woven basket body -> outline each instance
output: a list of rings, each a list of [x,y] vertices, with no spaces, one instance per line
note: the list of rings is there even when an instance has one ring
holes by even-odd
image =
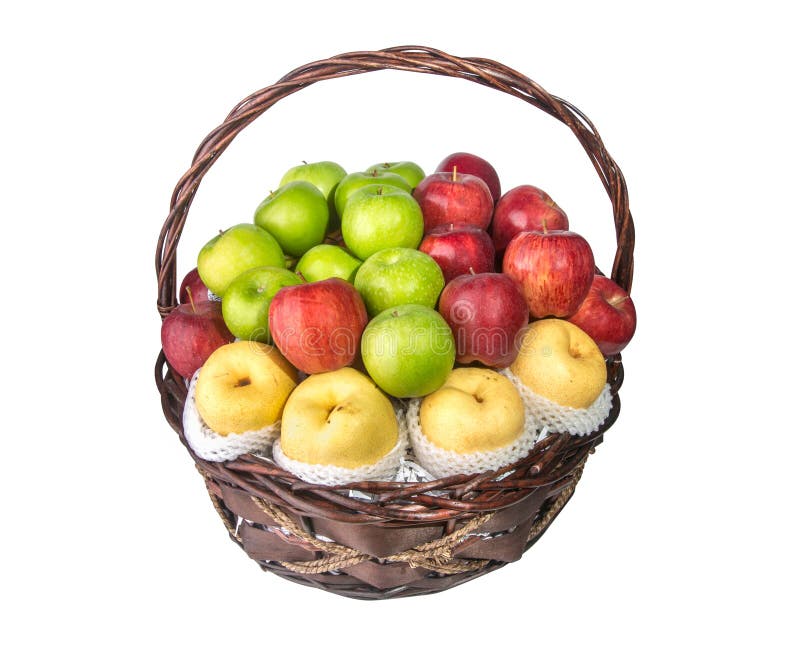
[[[261,457],[244,456],[232,462],[214,463],[201,460],[186,446],[204,480],[214,506],[232,538],[262,568],[296,582],[354,598],[374,599],[427,594],[447,589],[515,561],[543,534],[574,492],[587,458],[617,417],[623,372],[619,355],[606,363],[613,396],[613,409],[603,425],[585,438],[549,433],[525,459],[499,471],[478,475],[461,475],[426,483],[368,482],[334,488],[305,483]],[[159,310],[163,318],[176,304],[176,249],[195,191],[211,165],[242,129],[282,98],[318,81],[383,69],[396,69],[463,78],[514,95],[565,123],[578,138],[595,167],[611,201],[618,245],[610,276],[629,291],[632,279],[634,234],[624,179],[589,120],[571,104],[549,94],[523,75],[491,60],[455,57],[430,48],[402,47],[382,51],[349,53],[304,66],[238,104],[223,123],[202,142],[189,169],[179,181],[172,198],[171,209],[159,237],[156,256]],[[156,362],[156,379],[166,419],[186,445],[181,426],[186,393],[185,381],[168,366],[162,352]]]

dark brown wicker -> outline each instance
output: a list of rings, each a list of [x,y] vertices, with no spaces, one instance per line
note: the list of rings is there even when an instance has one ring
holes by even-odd
[[[374,500],[360,500],[341,493],[342,489],[309,484],[255,456],[244,456],[230,463],[213,463],[199,459],[186,447],[205,480],[212,503],[232,537],[262,568],[299,583],[358,599],[376,599],[428,594],[455,586],[516,560],[537,541],[573,494],[586,460],[620,412],[618,392],[624,375],[620,356],[608,360],[608,376],[615,402],[610,416],[600,428],[585,438],[553,433],[537,445],[525,459],[499,471],[480,475],[459,475],[429,483],[364,482],[347,487],[373,495]],[[634,230],[624,178],[588,118],[570,103],[551,95],[527,77],[496,62],[478,58],[459,58],[427,47],[408,46],[372,52],[347,53],[298,68],[277,82],[239,102],[222,124],[211,132],[198,148],[191,167],[179,181],[172,196],[171,209],[159,236],[156,258],[159,311],[163,318],[176,304],[176,249],[193,197],[205,173],[235,137],[246,126],[282,98],[318,81],[384,69],[393,69],[463,78],[521,98],[567,125],[583,145],[610,197],[618,242],[611,275],[622,287],[630,290],[633,271]],[[187,386],[159,354],[155,374],[165,417],[184,443],[181,421]]]

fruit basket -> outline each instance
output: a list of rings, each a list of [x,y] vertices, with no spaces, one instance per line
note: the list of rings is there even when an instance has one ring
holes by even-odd
[[[542,536],[572,496],[588,458],[619,414],[623,369],[620,355],[606,357],[607,382],[610,386],[611,411],[600,426],[584,436],[548,432],[524,458],[498,470],[475,474],[459,474],[424,482],[370,481],[330,486],[304,481],[268,460],[254,455],[243,455],[229,462],[202,460],[188,445],[182,424],[187,394],[187,381],[169,365],[162,350],[156,361],[155,375],[165,417],[186,447],[204,481],[212,503],[233,541],[264,570],[304,585],[358,599],[381,599],[439,592],[487,573],[516,560]],[[390,69],[461,78],[517,97],[568,126],[589,156],[609,196],[616,230],[617,248],[610,276],[622,289],[630,290],[632,280],[634,233],[625,181],[589,119],[569,102],[551,95],[533,81],[502,64],[486,59],[456,57],[431,48],[414,46],[345,54],[297,68],[274,84],[247,97],[202,142],[188,171],[179,179],[157,244],[158,309],[163,319],[177,304],[176,251],[195,193],[203,177],[239,132],[281,99],[319,81],[378,70]]]

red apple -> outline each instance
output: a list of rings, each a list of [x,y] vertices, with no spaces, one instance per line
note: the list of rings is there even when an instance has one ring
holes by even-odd
[[[544,227],[549,230],[569,230],[569,225],[567,215],[552,199],[548,194],[536,187],[529,185],[523,185],[514,188],[505,193],[496,205],[492,224],[492,233],[495,249],[499,252],[503,251],[511,239],[520,232],[527,231],[542,231]]]
[[[424,237],[418,249],[432,257],[442,269],[446,283],[458,276],[471,272],[477,273],[492,272],[494,268],[494,248],[492,241],[487,232],[473,225],[461,224],[438,225]]]
[[[471,224],[483,229],[487,228],[491,220],[494,205],[490,191],[485,182],[476,176],[454,172],[438,172],[425,177],[414,190],[413,195],[419,204],[423,213],[425,234],[429,232],[436,226],[457,223]]]
[[[234,337],[225,325],[221,310],[221,302],[204,301],[179,304],[169,313],[162,323],[161,332],[162,347],[167,360],[175,371],[185,378],[190,378],[195,372],[217,348],[234,341]]]
[[[522,232],[516,235],[507,246],[503,260],[503,271],[520,285],[531,313],[536,318],[543,318],[548,316],[567,317],[576,311],[589,292],[595,273],[594,257],[591,248],[586,240],[575,232],[547,230],[543,232]]]
[[[478,361],[488,366],[500,368],[509,366],[517,357],[520,331],[527,326],[529,315],[526,301],[516,283],[509,276],[499,273],[465,274],[454,279],[445,286],[439,301],[439,311],[452,329],[456,341],[457,361],[463,363]]]
[[[209,300],[207,287],[202,281],[199,276],[197,268],[194,268],[187,273],[180,285],[179,290],[179,303],[190,303],[192,300],[196,302],[203,302]],[[187,286],[189,290],[187,293]]]
[[[367,312],[363,300],[353,285],[339,278],[330,278],[316,282],[283,287],[273,298],[269,310],[269,325],[274,343],[287,359],[300,370],[310,374],[325,372],[351,365],[359,352],[361,335],[368,322]]]
[[[614,281],[602,275],[596,274],[588,294],[576,312],[567,319],[588,334],[597,344],[603,354],[607,356],[619,353],[630,341],[636,329],[636,311],[629,294]]]
[[[460,152],[449,155],[434,169],[438,172],[447,172],[452,173],[454,169],[461,173],[477,176],[487,184],[495,204],[501,196],[501,190],[499,177],[495,169],[489,162],[482,158],[472,154],[464,152]]]

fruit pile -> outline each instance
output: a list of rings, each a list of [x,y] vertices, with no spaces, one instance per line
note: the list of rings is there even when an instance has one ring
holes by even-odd
[[[418,462],[434,476],[491,470],[524,456],[544,429],[584,434],[598,426],[610,410],[605,358],[620,352],[633,336],[637,319],[631,297],[614,282],[596,273],[592,249],[584,238],[570,230],[566,213],[542,190],[526,184],[501,194],[499,176],[488,161],[464,152],[446,157],[430,176],[412,162],[385,163],[351,174],[331,161],[293,167],[256,209],[253,222],[235,225],[209,240],[180,286],[180,304],[164,319],[161,336],[164,353],[172,368],[190,383],[188,403],[209,442],[229,444],[244,434],[246,447],[202,450],[186,435],[201,458],[228,459],[253,450],[271,453],[276,462],[301,477],[324,483],[392,477],[408,446]]]

